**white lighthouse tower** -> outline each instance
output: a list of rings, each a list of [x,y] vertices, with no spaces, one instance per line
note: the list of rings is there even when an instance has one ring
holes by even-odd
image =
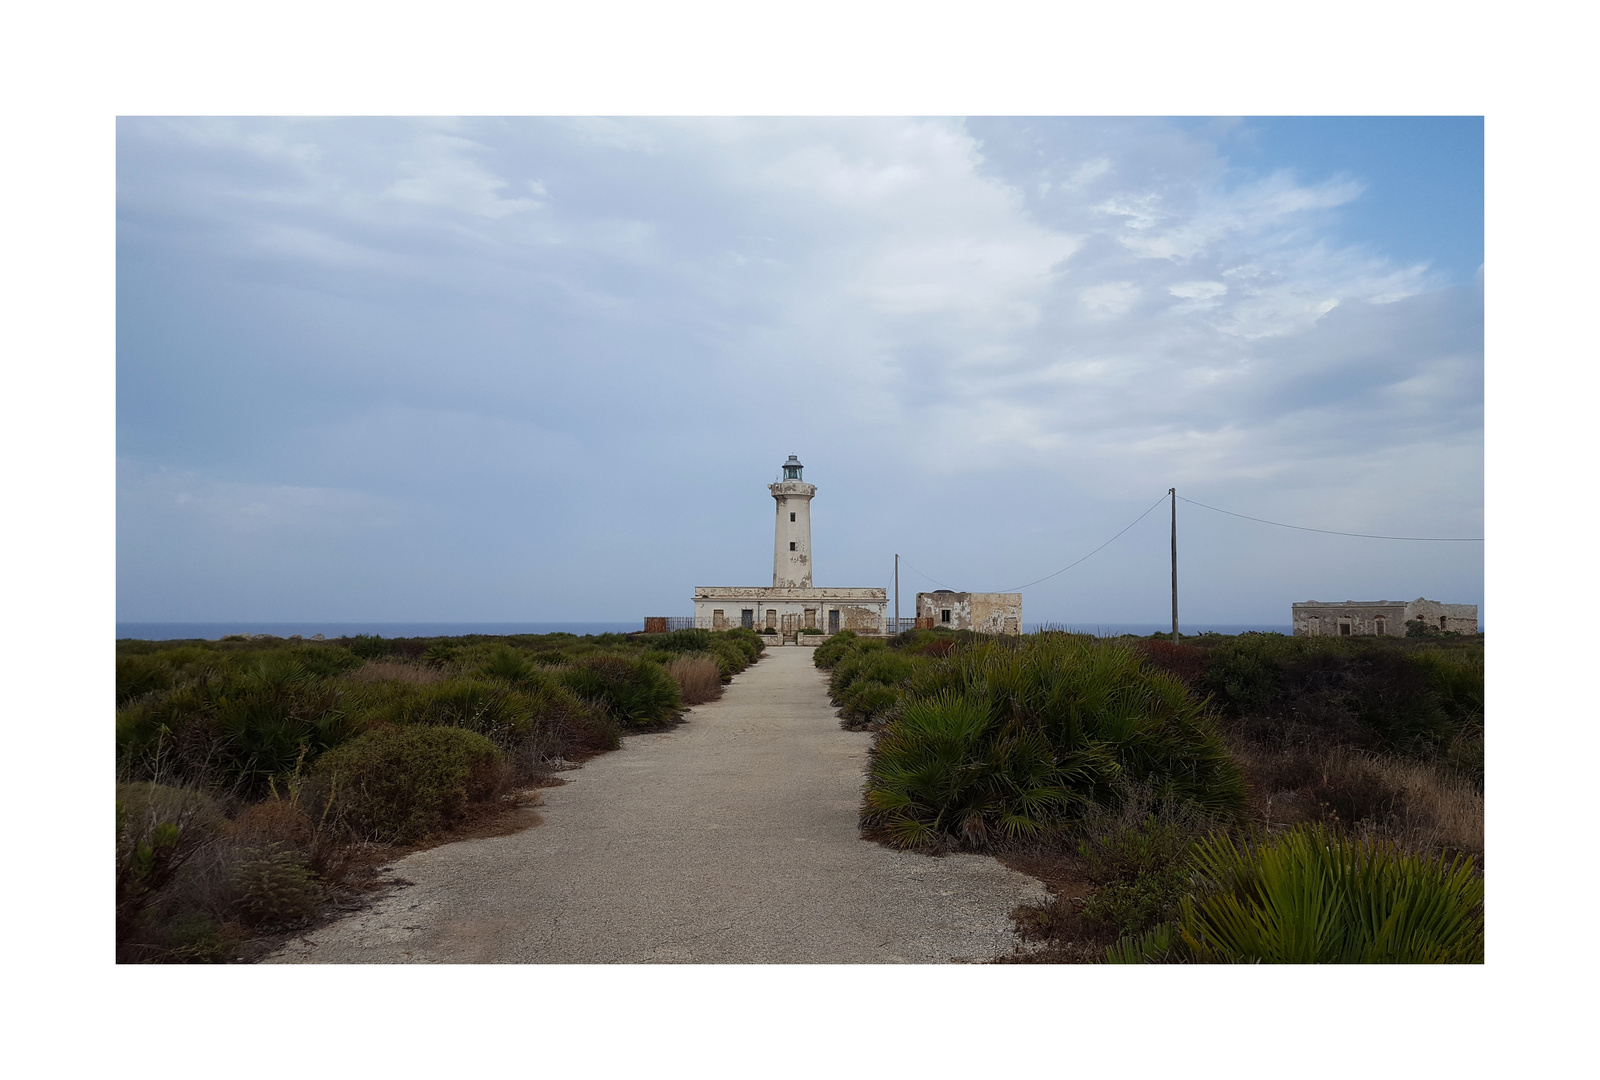
[[[826,634],[849,630],[862,634],[884,634],[888,591],[878,587],[815,587],[812,556],[810,505],[817,489],[802,479],[802,463],[792,454],[782,466],[783,479],[767,485],[776,505],[773,575],[772,586],[696,586],[693,598],[695,626],[715,630],[742,627],[772,634],[771,643],[816,644]]]
[[[776,516],[773,588],[811,588],[813,584],[809,507],[817,487],[802,481],[802,464],[792,453],[783,467],[783,479],[768,486],[776,502]]]

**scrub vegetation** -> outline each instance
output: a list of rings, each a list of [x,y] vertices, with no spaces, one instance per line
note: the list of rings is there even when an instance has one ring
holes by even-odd
[[[990,851],[1050,886],[1052,900],[1013,912],[1030,950],[1011,959],[1024,962],[1474,962],[1482,960],[1483,758],[1483,638],[1448,634],[1391,638],[1294,638],[1277,634],[1205,635],[1177,644],[1163,638],[1101,638],[1054,632],[999,639],[943,630],[918,630],[884,641],[837,634],[815,650],[846,728],[875,732],[861,819],[866,834],[901,847]]]
[[[532,820],[510,812],[538,803],[537,788],[561,782],[555,774],[617,746],[627,732],[658,730],[679,720],[684,707],[716,698],[725,682],[759,658],[763,641],[751,631],[686,630],[668,634],[472,636],[424,639],[351,638],[321,642],[258,638],[171,642],[117,642],[117,951],[122,962],[223,962],[258,954],[275,932],[300,927],[371,888],[374,868],[405,850],[466,832]]]

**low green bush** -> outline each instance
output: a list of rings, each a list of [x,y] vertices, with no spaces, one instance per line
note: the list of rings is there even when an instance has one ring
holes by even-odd
[[[851,686],[859,681],[872,681],[887,686],[903,687],[920,668],[929,662],[924,657],[885,648],[879,642],[869,642],[857,647],[835,664],[830,676],[829,689],[834,701],[842,703]]]
[[[1483,718],[1483,654],[1480,640],[1468,637],[1444,642],[1365,638],[1291,637],[1277,634],[1246,634],[1203,644],[1205,668],[1200,687],[1212,693],[1226,712],[1241,722],[1243,733],[1257,741],[1307,737],[1381,751],[1430,756],[1443,752],[1467,730],[1481,726]]]
[[[484,735],[454,727],[382,725],[323,755],[313,773],[332,815],[359,837],[383,842],[404,843],[415,841],[457,819],[471,802],[495,795],[501,782],[501,753]]]
[[[1345,838],[1321,826],[1301,826],[1277,838],[1251,845],[1217,834],[1197,844],[1192,861],[1201,886],[1179,902],[1179,919],[1113,945],[1106,954],[1109,962],[1290,963],[1482,963],[1484,954],[1483,883],[1467,859],[1429,859],[1403,854],[1391,844]]]
[[[1152,669],[1127,645],[1064,635],[1042,635],[1024,641],[981,641],[937,660],[925,660],[912,675],[898,710],[881,734],[869,768],[864,823],[897,844],[912,846],[953,842],[978,847],[1037,836],[1091,807],[1112,805],[1132,785],[1156,797],[1224,816],[1239,812],[1247,795],[1242,773],[1227,752],[1203,703],[1191,696],[1179,679]],[[835,665],[834,678],[848,667],[874,662],[857,650]]]
[[[645,659],[616,654],[599,654],[577,661],[560,675],[563,685],[580,696],[602,704],[623,725],[641,726],[662,723],[675,717],[683,707],[678,685],[661,665]]]
[[[855,647],[859,636],[853,631],[845,630],[833,635],[814,649],[813,662],[818,668],[829,669]]]
[[[1078,852],[1084,861],[1086,876],[1097,887],[1084,903],[1083,918],[1122,935],[1139,934],[1171,918],[1190,883],[1188,858],[1197,837],[1189,821],[1150,813],[1130,827],[1084,830],[1089,834],[1078,843]]]
[[[235,908],[247,925],[294,923],[314,915],[321,905],[325,894],[302,853],[276,845],[243,851],[231,874],[231,883],[236,893]]]

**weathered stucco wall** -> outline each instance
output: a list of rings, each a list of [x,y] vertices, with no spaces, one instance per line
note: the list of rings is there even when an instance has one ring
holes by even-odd
[[[1292,631],[1295,636],[1405,636],[1407,620],[1420,619],[1435,629],[1465,633],[1479,633],[1477,605],[1447,604],[1419,598],[1411,602],[1393,601],[1300,602],[1292,605]]]
[[[916,603],[916,617],[937,626],[946,626],[952,629],[968,629],[987,634],[1021,634],[1022,601],[1020,593],[974,593],[939,590],[932,593],[918,593]],[[947,620],[944,615],[947,610],[950,614]]]
[[[773,587],[810,588],[814,581],[809,508],[817,487],[797,480],[786,480],[768,485],[776,504],[776,512]]]
[[[879,634],[884,632],[888,590],[880,588],[815,588],[697,587],[693,600],[696,625],[710,629],[722,629],[744,625],[744,612],[750,611],[753,629],[770,625],[787,632],[808,627],[832,631],[837,613],[837,629],[851,629],[860,633]]]

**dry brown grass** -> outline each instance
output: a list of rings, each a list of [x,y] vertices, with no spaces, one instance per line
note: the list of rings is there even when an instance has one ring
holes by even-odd
[[[437,668],[390,660],[369,660],[362,666],[347,673],[343,678],[360,683],[394,682],[417,684],[425,684],[439,681],[445,677],[445,673]]]
[[[720,669],[715,659],[701,655],[684,655],[673,659],[667,666],[668,672],[678,684],[684,705],[691,706],[720,698],[723,690]]]
[[[1344,747],[1308,746],[1296,748],[1272,748],[1247,744],[1232,747],[1253,786],[1253,817],[1270,827],[1313,821],[1333,822],[1358,833],[1391,839],[1405,849],[1421,854],[1470,855],[1482,866],[1484,851],[1484,797],[1471,783],[1446,768],[1434,764]]]

